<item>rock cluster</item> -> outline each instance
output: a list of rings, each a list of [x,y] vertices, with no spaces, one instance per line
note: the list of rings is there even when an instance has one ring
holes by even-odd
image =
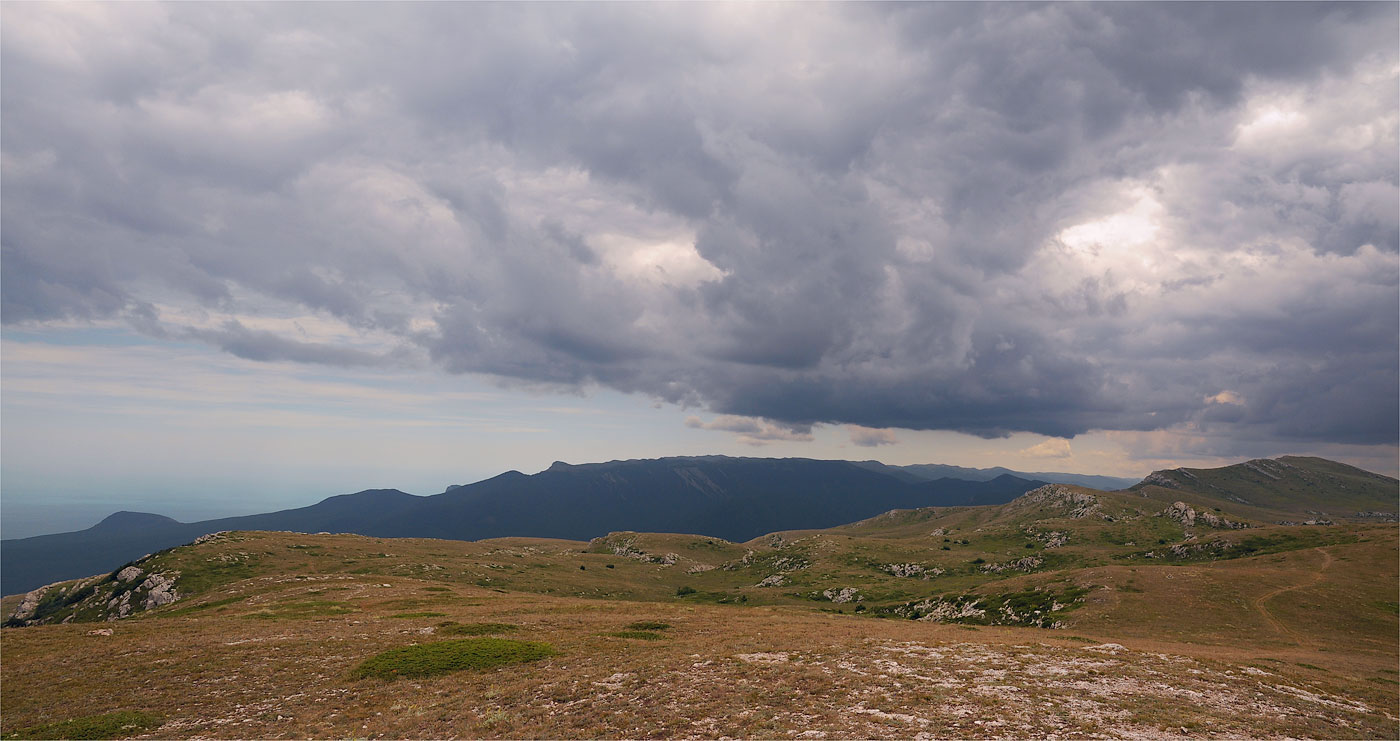
[[[832,603],[847,603],[861,601],[863,598],[855,588],[847,587],[837,589],[835,588],[823,590],[820,594]]]
[[[983,571],[990,573],[998,573],[1011,570],[1030,572],[1043,564],[1043,559],[1037,556],[1027,556],[1027,557],[1004,563],[989,563],[982,566]]]
[[[917,578],[926,580],[944,573],[943,568],[929,568],[921,564],[909,563],[901,564],[887,564],[880,566],[881,570],[896,577],[905,578]]]
[[[1113,520],[1110,516],[1103,513],[1097,497],[1087,493],[1076,491],[1066,486],[1055,484],[1048,484],[1026,493],[1016,501],[1028,505],[1035,504],[1067,510],[1066,516],[1072,519],[1079,519],[1094,515],[1099,516],[1106,520]]]
[[[1194,526],[1199,522],[1210,527],[1224,529],[1241,529],[1249,526],[1244,523],[1239,523],[1217,515],[1212,512],[1204,511],[1199,512],[1184,502],[1178,500],[1157,515],[1177,521],[1188,527]]]

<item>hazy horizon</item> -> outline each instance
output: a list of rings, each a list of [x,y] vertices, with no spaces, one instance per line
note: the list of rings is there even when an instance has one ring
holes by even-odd
[[[7,4],[0,36],[0,512],[5,533],[72,530],[79,520],[137,507],[186,520],[299,507],[335,494],[380,486],[427,494],[510,470],[539,471],[551,463],[712,454],[888,461],[1127,476],[1289,454],[1322,456],[1395,477],[1400,470],[1400,7],[1393,3],[855,4]]]

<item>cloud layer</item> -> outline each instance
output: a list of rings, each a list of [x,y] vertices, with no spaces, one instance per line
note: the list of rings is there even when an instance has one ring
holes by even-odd
[[[7,326],[120,319],[151,335],[206,342],[246,359],[392,367],[424,364],[552,389],[605,386],[715,413],[726,430],[754,417],[752,436],[802,434],[814,424],[954,430],[993,438],[1021,430],[1065,438],[1092,430],[1192,429],[1235,440],[1396,444],[1400,298],[1396,5],[1292,4],[784,5],[10,5],[0,35],[0,111],[3,115],[3,319]]]

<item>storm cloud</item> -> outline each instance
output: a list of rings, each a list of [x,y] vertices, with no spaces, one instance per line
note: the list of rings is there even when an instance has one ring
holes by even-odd
[[[1194,429],[1243,440],[1394,444],[1400,436],[1400,261],[1396,4],[586,4],[223,5],[9,4],[0,33],[0,111],[3,115],[3,319],[7,326],[121,320],[150,335],[198,339],[245,358],[345,365],[422,364],[551,389],[607,387],[717,414],[724,430],[759,417],[748,434],[799,434],[816,424],[954,430],[990,438],[1026,431],[1067,438],[1092,430]],[[341,328],[327,336],[284,337],[255,323],[302,316]]]

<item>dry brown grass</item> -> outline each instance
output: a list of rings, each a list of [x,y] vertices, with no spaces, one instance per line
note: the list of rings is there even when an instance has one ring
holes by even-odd
[[[552,581],[565,571],[528,565],[549,547],[555,558],[612,558],[616,569],[571,570],[591,586],[616,578],[616,590],[636,592],[627,580],[659,580],[665,568],[551,543],[455,544],[270,534],[223,546],[292,556],[294,567],[223,587],[200,600],[244,599],[167,618],[158,613],[114,623],[39,626],[4,630],[0,729],[7,732],[82,715],[137,709],[166,719],[150,737],[270,738],[323,737],[715,738],[721,736],[835,738],[1165,736],[1391,738],[1399,736],[1395,620],[1373,610],[1344,615],[1347,601],[1394,593],[1395,537],[1326,549],[1332,564],[1311,550],[1220,563],[1180,566],[1112,566],[1074,572],[1075,582],[1099,585],[1067,630],[984,628],[819,613],[814,605],[738,606],[689,603],[661,591],[657,601],[622,601],[509,591],[459,581],[483,562],[510,564],[512,578],[539,572]],[[554,657],[505,669],[390,682],[350,679],[363,659],[396,647],[439,640],[439,623],[516,625],[510,637],[553,645]],[[638,622],[666,623],[665,640],[641,641],[604,636]],[[321,564],[348,561],[383,565],[375,574],[317,572]],[[313,563],[285,545],[312,540],[330,554]],[[354,609],[344,614],[295,607],[325,602]],[[1007,581],[1008,586],[1066,576],[1028,575]],[[395,618],[406,612],[445,613],[445,617]],[[1112,588],[1131,579],[1137,592]]]

